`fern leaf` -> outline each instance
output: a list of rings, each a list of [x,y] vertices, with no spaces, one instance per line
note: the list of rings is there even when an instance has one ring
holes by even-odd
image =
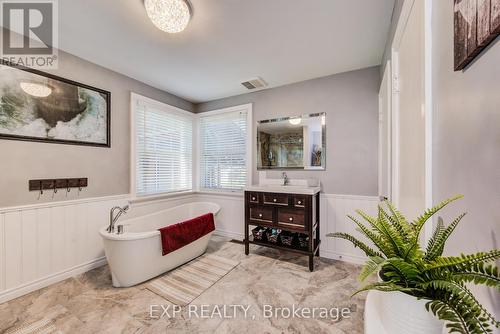
[[[446,269],[453,273],[454,272],[460,273],[464,268],[468,268],[471,266],[485,262],[489,262],[494,261],[500,258],[500,250],[493,250],[489,252],[480,252],[476,254],[470,255],[463,255],[459,257],[441,257],[428,264],[425,269],[423,273],[438,269]]]
[[[386,217],[386,214],[381,205],[378,205],[378,215],[377,224],[387,240],[391,243],[393,249],[398,256],[402,255],[405,247],[402,236],[399,233],[389,222]]]
[[[414,233],[414,237],[410,246],[405,256],[405,260],[409,256],[414,249],[418,246],[420,234],[424,225],[428,220],[430,218],[439,211],[450,203],[463,197],[463,195],[458,195],[443,201],[437,205],[432,208],[426,210],[424,214],[418,217],[413,223]]]
[[[400,277],[403,278],[407,288],[410,285],[409,282],[418,282],[422,280],[420,276],[420,270],[413,264],[407,262],[400,258],[391,258],[386,261],[398,272]]]
[[[371,240],[376,247],[387,257],[392,257],[397,255],[392,248],[385,239],[369,229],[355,218],[349,215],[347,217],[353,221],[358,227],[360,232],[364,234],[367,238]]]
[[[413,223],[413,225],[417,227],[422,226],[427,222],[427,220],[446,206],[452,202],[457,200],[463,198],[463,195],[458,195],[453,197],[452,197],[443,201],[437,205],[431,208],[426,210],[424,214],[418,217]]]
[[[455,271],[449,274],[449,279],[454,281],[459,282],[473,283],[478,285],[480,284],[495,288],[500,291],[500,276],[498,267],[492,265],[488,265],[484,263],[477,263],[471,266],[463,268],[459,273],[459,271]]]
[[[392,215],[393,219],[400,227],[400,228],[404,230],[409,239],[412,239],[414,235],[414,231],[412,227],[402,213],[395,208],[393,204],[389,201],[385,201]]]
[[[471,299],[464,292],[457,294],[444,290],[438,290],[434,292],[434,300],[426,304],[426,308],[429,309],[440,319],[448,322],[446,325],[450,333],[481,334],[486,333],[491,333],[490,322],[483,318],[481,308]]]
[[[382,245],[384,250],[383,252],[389,257],[397,256],[399,251],[390,234],[388,234],[386,230],[382,224],[380,220],[370,216],[361,210],[356,210],[356,212],[366,220],[370,225],[373,230],[368,232],[363,230],[363,233],[372,235],[370,238],[372,239],[374,235],[378,238],[378,243]],[[353,217],[347,216],[352,220],[354,220]],[[358,226],[361,224],[357,221]]]
[[[371,256],[367,262],[365,264],[358,278],[359,281],[362,282],[372,275],[378,272],[383,264],[384,264],[386,260],[384,258],[375,256]]]
[[[426,250],[426,255],[425,260],[427,260],[433,256],[430,254],[434,254],[434,250],[438,247],[436,247],[438,241],[441,237],[444,232],[445,229],[443,221],[441,218],[439,218],[436,226],[432,236],[429,241]]]
[[[380,291],[385,292],[392,292],[396,291],[410,294],[414,293],[415,289],[411,289],[402,287],[396,284],[394,284],[390,282],[378,282],[376,283],[368,284],[354,293],[351,297],[353,297],[358,294],[365,291],[372,290]]]
[[[462,296],[462,301],[468,304],[477,313],[476,318],[481,322],[480,327],[484,329],[487,322],[495,327],[499,327],[500,323],[495,319],[491,313],[482,306],[469,289],[464,285],[460,283],[443,280],[433,280],[420,285],[421,289],[426,289],[430,287],[436,290],[445,290],[454,295],[458,296]],[[482,321],[481,319],[485,319],[487,321]]]
[[[424,259],[427,261],[431,261],[436,259],[437,257],[442,255],[446,241],[466,214],[465,212],[459,216],[445,229],[439,232],[439,234],[431,239],[428,245],[426,255]],[[442,220],[439,220],[437,224],[442,223]]]
[[[426,309],[434,314],[438,318],[449,323],[445,326],[450,330],[449,333],[470,334],[464,319],[460,315],[453,307],[454,306],[440,300],[434,300],[426,303]]]
[[[333,233],[326,236],[331,237],[340,238],[350,242],[356,247],[361,249],[367,256],[372,257],[382,257],[384,256],[380,253],[374,250],[373,249],[354,237],[346,233]]]
[[[405,244],[409,242],[410,240],[409,236],[407,232],[403,226],[398,222],[397,218],[392,215],[389,215],[382,207],[382,213],[384,216],[390,223],[398,233],[400,237]]]

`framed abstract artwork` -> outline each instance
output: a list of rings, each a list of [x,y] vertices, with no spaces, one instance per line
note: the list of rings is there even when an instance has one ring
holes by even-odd
[[[0,139],[20,140],[53,143],[110,147],[110,92],[56,76],[36,70],[5,64],[0,66]]]
[[[500,0],[454,0],[454,46],[455,52],[454,63],[455,71],[463,70],[469,64],[491,43],[500,35]]]

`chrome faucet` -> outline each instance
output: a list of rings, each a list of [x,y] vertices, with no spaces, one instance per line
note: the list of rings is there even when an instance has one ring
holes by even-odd
[[[289,184],[289,179],[286,173],[287,172],[283,172],[282,174],[283,180],[283,186],[285,186]]]
[[[117,206],[112,208],[110,212],[110,222],[109,226],[107,230],[109,233],[113,233],[115,228],[115,224],[122,214],[127,213],[127,212],[129,209],[129,205],[127,205],[122,208]],[[115,215],[115,211],[118,210],[120,211]]]

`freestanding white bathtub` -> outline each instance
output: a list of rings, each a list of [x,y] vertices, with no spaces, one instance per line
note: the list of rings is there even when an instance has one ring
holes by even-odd
[[[99,230],[103,240],[105,252],[112,276],[113,287],[127,287],[135,285],[150,279],[179,266],[201,255],[206,251],[212,232],[193,242],[169,254],[162,256],[162,246],[159,228],[178,223],[208,213],[216,215],[221,208],[218,204],[206,202],[193,202],[132,219],[118,221],[115,226],[115,232],[118,225],[124,225],[124,234],[110,233],[106,232],[107,226]]]

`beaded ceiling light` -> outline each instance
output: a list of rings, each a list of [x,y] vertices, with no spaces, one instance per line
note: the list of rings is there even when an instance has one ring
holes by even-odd
[[[191,6],[187,0],[145,0],[145,6],[147,14],[156,27],[168,33],[177,33],[183,31],[187,26],[192,15]]]

